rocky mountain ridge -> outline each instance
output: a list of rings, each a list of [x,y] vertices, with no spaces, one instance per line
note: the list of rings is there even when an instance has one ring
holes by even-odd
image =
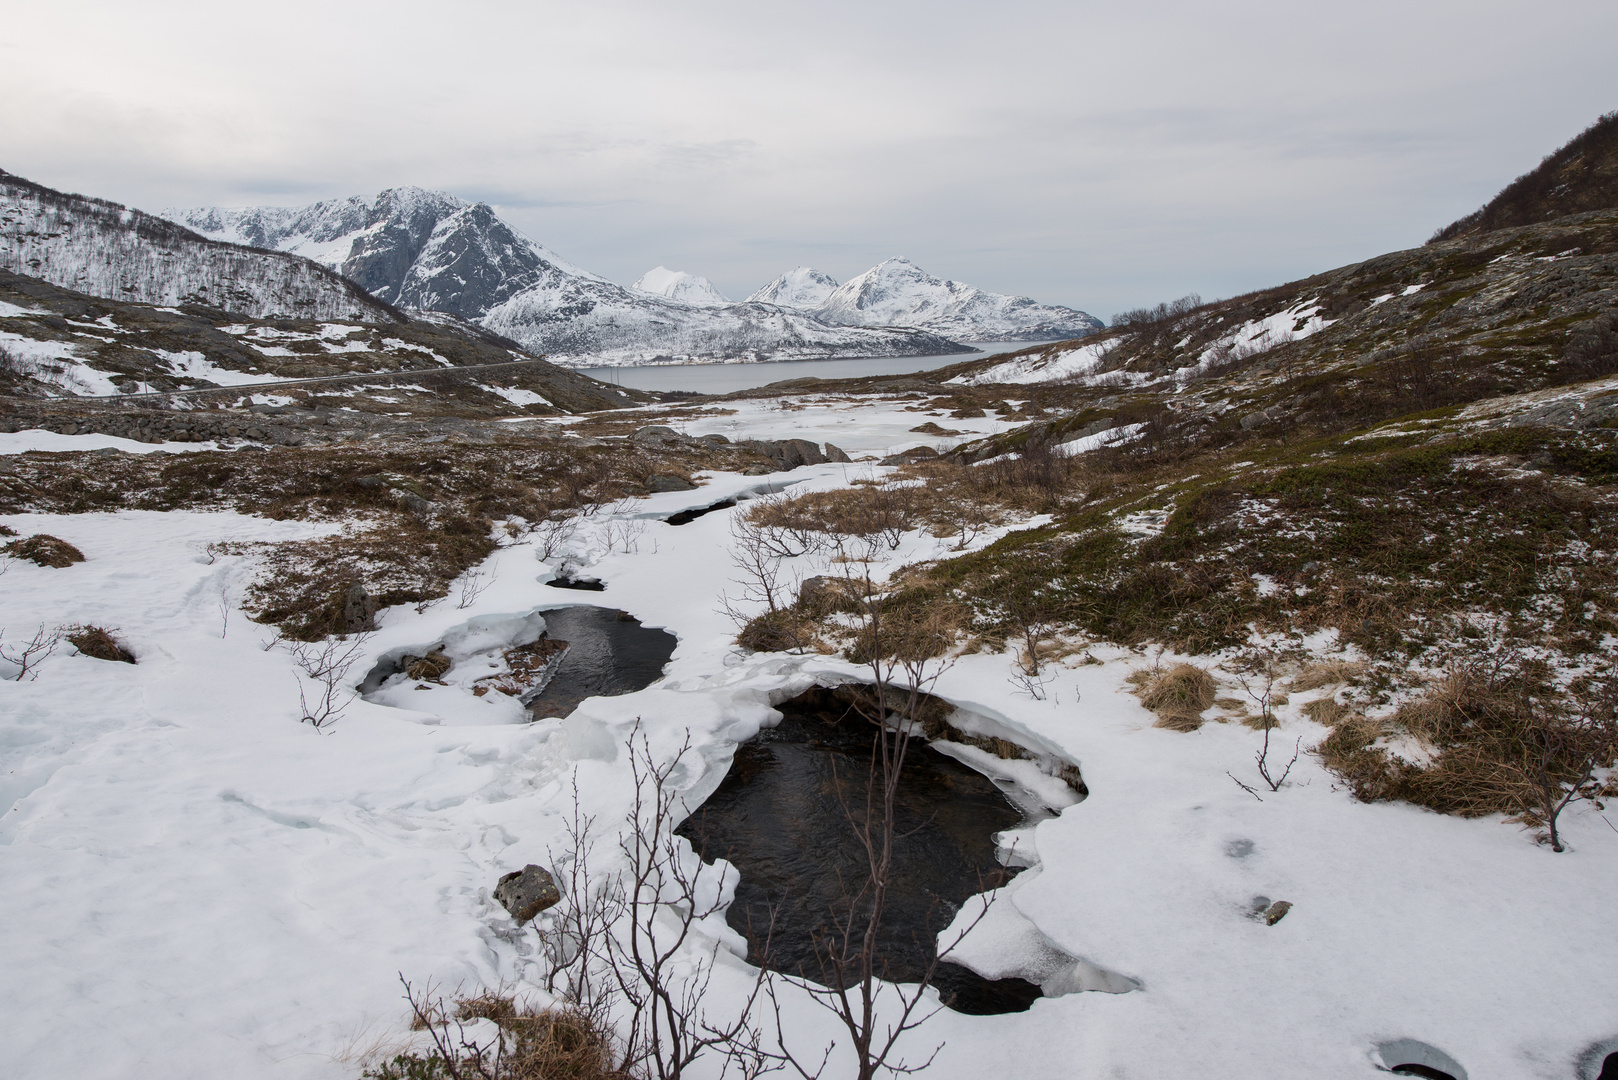
[[[212,240],[168,220],[104,200],[63,193],[0,170],[0,268],[91,295],[162,306],[196,306],[258,318],[347,319],[385,323],[404,322],[405,316],[328,268],[305,258]]]

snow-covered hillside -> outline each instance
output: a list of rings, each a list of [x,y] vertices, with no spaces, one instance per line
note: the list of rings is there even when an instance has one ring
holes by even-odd
[[[993,293],[962,283],[933,277],[905,258],[891,258],[838,287],[810,312],[824,323],[848,326],[913,326],[961,340],[1035,340],[1077,338],[1103,328],[1103,322],[1084,312],[1066,307],[1041,304],[1027,297]]]
[[[689,274],[665,281],[654,270],[633,288],[624,287],[567,262],[509,226],[485,203],[468,204],[450,194],[398,187],[369,200],[354,198],[327,201],[300,208],[170,209],[163,216],[216,239],[259,244],[314,257],[356,281],[375,296],[403,307],[446,312],[480,323],[558,361],[580,364],[689,360],[777,360],[957,353],[963,350],[957,341],[920,328],[832,327],[808,313],[761,303],[730,303],[705,280]]]
[[[809,267],[798,267],[781,275],[749,296],[748,300],[807,310],[817,308],[827,300],[839,286],[839,282],[830,275]]]
[[[732,302],[706,278],[683,271],[672,271],[660,265],[644,274],[631,287],[640,291],[690,304],[726,304]]]
[[[348,319],[370,322],[396,321],[397,315],[350,282],[307,259],[215,242],[163,219],[107,201],[65,194],[0,171],[0,268],[99,297],[164,306],[199,304],[255,318]]]

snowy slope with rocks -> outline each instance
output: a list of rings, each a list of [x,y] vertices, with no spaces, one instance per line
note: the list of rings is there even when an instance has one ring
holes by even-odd
[[[946,354],[964,351],[958,342],[922,328],[832,327],[805,312],[759,303],[730,303],[705,280],[688,274],[673,282],[658,277],[653,288],[625,287],[575,266],[510,227],[485,203],[469,204],[449,194],[399,187],[376,197],[332,200],[301,208],[169,209],[165,217],[219,240],[254,243],[309,255],[349,277],[376,296],[401,307],[448,312],[490,328],[556,360],[578,364],[731,360],[736,361]]]
[[[828,300],[840,283],[830,275],[808,267],[798,267],[781,275],[749,296],[747,300],[807,310],[817,308]]]
[[[660,265],[645,274],[631,286],[636,290],[690,304],[727,304],[732,302],[706,278],[683,271],[672,271]]]
[[[1103,328],[1104,323],[1087,313],[1067,307],[1041,304],[1027,297],[993,293],[962,283],[936,278],[905,258],[892,258],[839,286],[810,312],[819,320],[836,325],[859,326],[913,326],[961,340],[1042,340],[1080,337]]]
[[[216,242],[163,219],[110,202],[59,192],[0,171],[0,268],[97,297],[163,306],[198,305],[256,318],[349,319],[371,322],[398,322],[399,315],[335,273],[308,259]]]

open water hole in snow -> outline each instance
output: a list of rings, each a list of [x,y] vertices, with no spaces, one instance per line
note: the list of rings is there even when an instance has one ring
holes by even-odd
[[[749,939],[750,961],[811,979],[819,972],[812,935],[828,927],[830,913],[846,906],[843,882],[864,882],[869,869],[843,808],[862,814],[866,779],[873,757],[873,727],[831,692],[818,688],[776,707],[785,719],[738,746],[731,769],[713,795],[677,829],[705,859],[726,858],[741,874],[726,921]],[[1004,883],[1014,872],[997,862],[995,834],[1022,824],[1023,815],[988,777],[935,750],[919,737],[908,744],[899,791],[892,884],[879,933],[879,951],[891,982],[917,982],[936,953],[936,937],[970,896]],[[988,980],[959,965],[940,962],[932,980],[945,1003],[961,1013],[992,1014],[1026,1010],[1040,994],[1038,986],[1019,978]],[[770,925],[772,906],[775,911],[767,958],[752,937]]]
[[[605,607],[579,605],[542,610],[548,638],[568,642],[568,648],[551,678],[535,696],[525,700],[534,719],[568,716],[587,697],[614,696],[639,691],[659,679],[677,644],[677,638],[666,630],[645,626],[625,612]]]

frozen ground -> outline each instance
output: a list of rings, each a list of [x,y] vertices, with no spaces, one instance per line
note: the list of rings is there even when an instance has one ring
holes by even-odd
[[[115,627],[141,659],[137,667],[88,659],[63,646],[29,680],[0,682],[0,992],[0,1040],[6,1077],[356,1078],[366,1057],[409,1038],[397,981],[532,986],[540,974],[530,942],[489,896],[496,879],[557,845],[573,779],[603,822],[619,818],[629,791],[624,741],[638,718],[662,755],[690,733],[696,756],[676,778],[694,802],[718,783],[735,744],[771,720],[770,706],[813,682],[859,672],[832,658],[742,653],[717,600],[738,590],[726,554],[730,510],[671,527],[662,516],[757,488],[762,479],[721,474],[698,491],[657,495],[585,523],[564,555],[608,583],[605,594],[564,593],[541,584],[552,572],[525,543],[498,551],[483,568],[494,583],[468,608],[388,609],[352,681],[381,653],[453,639],[465,665],[523,636],[533,610],[579,601],[609,604],[680,637],[665,679],[634,695],[589,701],[569,720],[522,724],[513,709],[440,689],[403,708],[357,699],[328,731],[299,723],[299,676],[289,653],[237,611],[252,557],[210,557],[210,541],[309,537],[316,527],[226,514],[138,513],[3,517],[19,533],[49,532],[81,547],[88,561],[60,571],[12,561],[0,581],[0,625],[9,644],[43,626],[83,622]],[[1019,1078],[1373,1078],[1376,1044],[1413,1037],[1451,1054],[1473,1078],[1574,1078],[1579,1054],[1618,1033],[1610,908],[1618,889],[1618,831],[1587,805],[1568,812],[1569,853],[1556,856],[1498,818],[1463,821],[1400,805],[1357,805],[1307,753],[1283,789],[1256,801],[1225,774],[1253,781],[1258,734],[1238,724],[1208,724],[1191,735],[1155,728],[1123,681],[1155,656],[1093,647],[1098,663],[1061,668],[1038,701],[1017,690],[1007,655],[962,657],[934,689],[979,722],[1080,763],[1091,795],[1020,839],[1019,856],[1038,858],[959,951],[994,974],[1042,975],[1075,958],[1070,984],[1116,990],[1044,998],[1025,1014],[978,1017],[943,1013],[914,1036],[914,1046],[948,1043],[926,1075],[961,1080],[1015,1071]],[[830,439],[858,457],[921,442],[907,429],[929,418],[892,403],[865,411],[827,400],[785,412],[758,406],[685,424],[689,432]],[[789,995],[787,1027],[802,1046],[830,1037],[828,1019]],[[873,467],[830,465],[790,473],[794,485],[841,486]],[[747,973],[728,958],[711,994],[716,1010],[736,999]],[[1277,738],[1319,741],[1295,694]],[[950,543],[910,534],[894,561],[944,555]],[[1258,896],[1296,905],[1272,928],[1249,917]],[[985,434],[1000,422],[943,420],[941,426]]]

